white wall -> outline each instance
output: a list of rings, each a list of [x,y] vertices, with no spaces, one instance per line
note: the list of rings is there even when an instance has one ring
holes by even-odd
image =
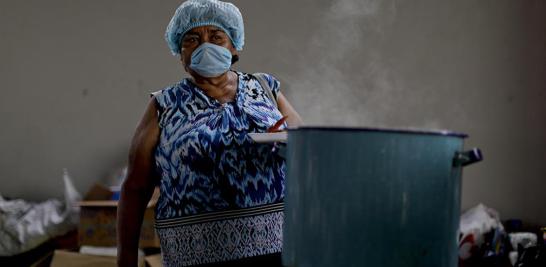
[[[238,68],[246,72],[272,72],[285,84],[284,91],[309,124],[437,128],[446,128],[471,134],[466,145],[482,147],[486,160],[464,170],[463,208],[482,202],[499,210],[503,218],[516,217],[532,222],[546,224],[546,163],[546,104],[546,2],[539,0],[516,1],[512,0],[453,1],[445,0],[383,0],[293,1],[235,1],[244,14],[247,39]],[[61,169],[67,166],[81,192],[107,176],[111,170],[124,164],[131,135],[148,99],[147,93],[161,88],[181,78],[183,73],[176,58],[171,56],[163,39],[163,31],[179,1],[86,1],[82,0],[30,1],[0,1],[0,126],[0,195],[38,200],[62,195]]]

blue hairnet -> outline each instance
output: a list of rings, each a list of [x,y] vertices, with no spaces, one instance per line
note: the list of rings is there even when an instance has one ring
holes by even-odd
[[[165,38],[173,55],[180,54],[180,48],[181,40],[185,33],[193,28],[201,26],[216,26],[225,32],[231,40],[236,50],[241,51],[244,44],[244,28],[242,16],[238,8],[231,3],[214,0],[187,0],[179,6],[166,29]]]

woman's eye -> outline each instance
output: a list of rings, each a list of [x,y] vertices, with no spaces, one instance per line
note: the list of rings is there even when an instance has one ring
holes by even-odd
[[[184,39],[184,43],[193,43],[197,41],[197,38],[193,37],[189,37]]]

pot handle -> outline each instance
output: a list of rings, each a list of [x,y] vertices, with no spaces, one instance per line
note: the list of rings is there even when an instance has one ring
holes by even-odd
[[[463,167],[483,160],[483,156],[481,150],[478,148],[471,148],[473,149],[467,151],[461,152],[456,152],[455,155],[453,162],[453,165]]]

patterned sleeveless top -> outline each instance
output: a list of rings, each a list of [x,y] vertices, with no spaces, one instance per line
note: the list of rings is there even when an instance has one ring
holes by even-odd
[[[160,137],[155,153],[156,168],[161,177],[160,186],[160,197],[156,206],[156,230],[160,239],[164,266],[186,266],[227,261],[279,252],[282,246],[282,232],[285,165],[284,159],[272,151],[272,144],[256,144],[247,134],[254,132],[264,132],[283,116],[254,76],[237,71],[238,85],[234,101],[222,104],[206,94],[188,79],[154,93],[158,106]],[[279,82],[272,76],[265,73],[264,77],[275,96],[279,93]]]

